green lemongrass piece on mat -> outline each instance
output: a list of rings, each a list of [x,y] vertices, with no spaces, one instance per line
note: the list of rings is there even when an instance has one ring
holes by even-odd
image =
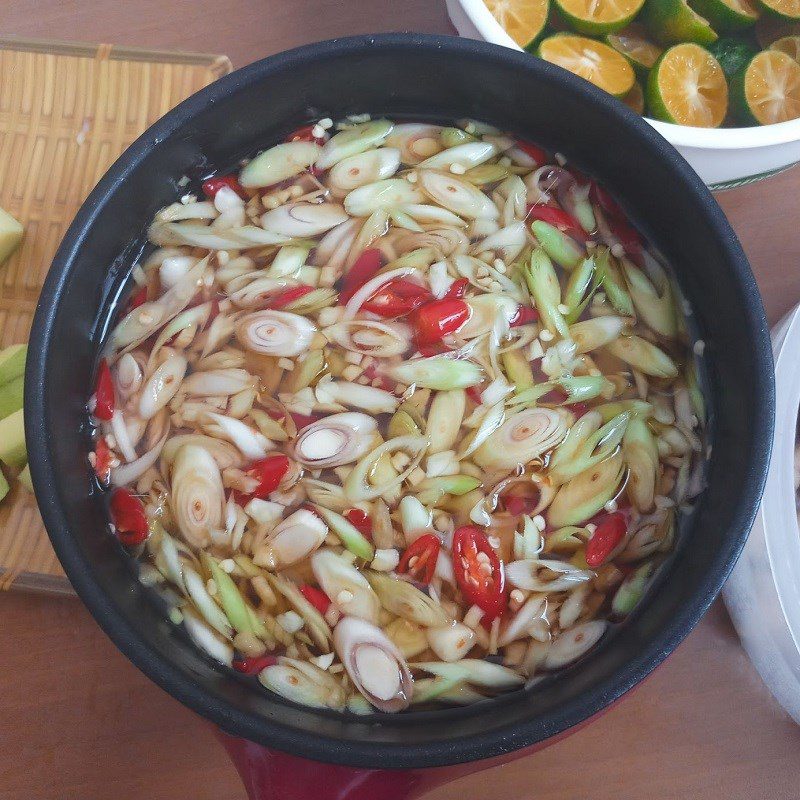
[[[607,247],[598,248],[595,256],[600,284],[613,308],[618,312],[626,316],[634,316],[634,307],[626,286],[620,268]]]
[[[339,538],[348,550],[366,561],[371,561],[376,550],[366,537],[351,523],[343,516],[322,506],[316,505],[314,510],[328,525]]]
[[[27,351],[27,344],[17,344],[6,347],[0,352],[0,386],[24,376]]]
[[[23,400],[24,375],[16,378],[4,384],[0,385],[0,420],[1,420],[23,407]]]
[[[396,380],[407,385],[415,385],[419,387],[442,390],[464,389],[481,383],[484,377],[484,372],[478,365],[470,361],[438,356],[409,361],[390,368],[387,373]]]
[[[527,285],[543,323],[550,331],[563,337],[568,336],[569,330],[566,320],[558,308],[561,302],[561,292],[558,277],[548,254],[542,248],[538,248],[531,253],[528,266],[524,273]]]
[[[23,409],[21,408],[0,421],[0,461],[13,468],[22,468],[27,462],[27,457],[24,428]]]
[[[651,561],[639,567],[625,579],[618,589],[612,601],[612,612],[617,615],[625,615],[631,612],[643,595],[648,581],[653,571],[654,565]]]
[[[585,250],[581,247],[571,238],[554,226],[541,220],[535,220],[531,225],[531,229],[538,242],[550,258],[565,269],[571,270],[577,267],[585,256]]]
[[[624,473],[625,467],[621,453],[617,453],[575,477],[560,488],[547,511],[547,518],[550,525],[557,528],[584,522],[602,509],[606,503],[615,496]]]
[[[630,472],[626,490],[633,503],[640,512],[650,511],[653,506],[659,462],[659,455],[655,440],[646,422],[641,419],[635,418],[629,421],[623,440],[623,455]]]
[[[644,374],[660,378],[675,378],[678,374],[678,368],[672,359],[659,348],[643,338],[633,335],[620,337],[606,346],[607,351],[634,367]]]

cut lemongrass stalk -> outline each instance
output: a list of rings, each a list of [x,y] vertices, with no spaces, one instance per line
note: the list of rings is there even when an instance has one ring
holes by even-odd
[[[602,247],[597,249],[596,256],[595,255],[599,282],[613,308],[619,313],[625,316],[634,316],[635,312],[631,298],[627,290],[623,276],[616,261],[611,255],[608,248]]]
[[[375,554],[375,549],[371,542],[351,523],[343,516],[323,506],[315,506],[314,510],[322,518],[338,537],[346,548],[360,558],[366,561],[371,561]]]
[[[550,258],[565,269],[571,270],[577,267],[585,256],[585,251],[571,238],[554,226],[541,220],[535,220],[531,225],[531,229],[538,242]]]
[[[524,682],[524,678],[516,672],[504,666],[483,660],[475,659],[463,659],[457,663],[435,662],[417,662],[410,665],[415,670],[421,670],[443,678],[465,681],[476,686],[498,690],[515,688],[521,686]]]
[[[466,394],[461,388],[448,391],[440,391],[434,395],[429,412],[425,434],[429,441],[429,453],[435,453],[452,449],[457,440],[466,406]]]
[[[448,620],[440,604],[436,602],[427,594],[406,581],[401,581],[378,572],[368,571],[366,574],[370,584],[377,595],[383,607],[391,613],[415,623],[424,627],[434,627],[446,625]]]
[[[629,364],[644,374],[661,378],[672,378],[677,376],[678,370],[673,360],[657,346],[642,338],[634,335],[620,337],[606,345],[606,349],[612,354]]]
[[[559,308],[561,304],[561,293],[559,281],[550,259],[546,252],[542,249],[537,248],[531,254],[528,266],[524,273],[527,285],[542,320],[550,332],[565,337],[569,335],[569,328],[565,319]]]
[[[444,391],[469,388],[482,382],[484,375],[483,369],[472,361],[441,356],[435,356],[410,361],[388,368],[387,375],[404,384]]]
[[[629,421],[623,440],[623,455],[630,472],[626,490],[636,508],[643,513],[652,510],[654,500],[656,479],[659,462],[659,457],[655,440],[646,423],[642,419],[635,418]]]

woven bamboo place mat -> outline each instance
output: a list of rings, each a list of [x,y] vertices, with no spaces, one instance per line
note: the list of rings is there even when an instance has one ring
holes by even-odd
[[[21,249],[0,269],[0,348],[27,340],[38,295],[58,244],[80,204],[118,155],[151,124],[187,97],[233,69],[227,56],[149,51],[108,45],[81,45],[0,37],[0,205],[26,227]],[[72,591],[49,542],[32,495],[18,484],[0,506],[0,590],[16,587],[63,593]]]

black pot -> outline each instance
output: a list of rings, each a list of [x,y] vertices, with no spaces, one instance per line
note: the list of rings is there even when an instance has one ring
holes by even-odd
[[[494,757],[547,740],[597,713],[644,678],[683,639],[714,599],[741,549],[757,508],[769,457],[774,403],[769,333],[756,285],[745,255],[716,201],[680,155],[635,113],[586,82],[529,55],[478,42],[445,37],[395,34],[349,38],[308,46],[265,59],[225,77],[181,104],[134,143],[108,172],[84,204],[59,249],[46,282],[34,322],[25,391],[27,441],[37,498],[53,545],[78,594],[116,645],[161,687],[229,733],[300,756],[341,765],[404,768],[438,766]],[[520,134],[564,155],[619,196],[634,221],[668,257],[692,306],[699,335],[705,340],[714,421],[713,448],[707,489],[661,584],[607,643],[542,691],[528,690],[462,709],[361,718],[300,708],[236,678],[204,656],[168,621],[135,579],[129,560],[108,532],[103,503],[93,490],[84,427],[86,398],[109,313],[154,213],[186,191],[177,185],[183,175],[199,177],[224,169],[312,118],[366,112],[418,119],[478,118]]]

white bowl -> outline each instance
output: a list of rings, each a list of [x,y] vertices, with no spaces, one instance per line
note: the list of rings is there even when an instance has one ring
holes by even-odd
[[[723,591],[723,596],[742,643],[750,658],[773,695],[796,722],[800,724],[800,534],[795,503],[794,470],[795,433],[800,405],[800,371],[797,366],[800,349],[800,306],[775,326],[772,333],[776,375],[776,421],[771,462],[762,503],[746,545]]]
[[[769,176],[800,162],[800,119],[768,126],[731,129],[709,129],[679,126],[648,119],[649,123],[677,149],[710,187],[717,190],[743,185]],[[521,50],[495,19],[482,0],[446,0],[449,15],[460,35],[467,38],[480,39],[514,49]]]

